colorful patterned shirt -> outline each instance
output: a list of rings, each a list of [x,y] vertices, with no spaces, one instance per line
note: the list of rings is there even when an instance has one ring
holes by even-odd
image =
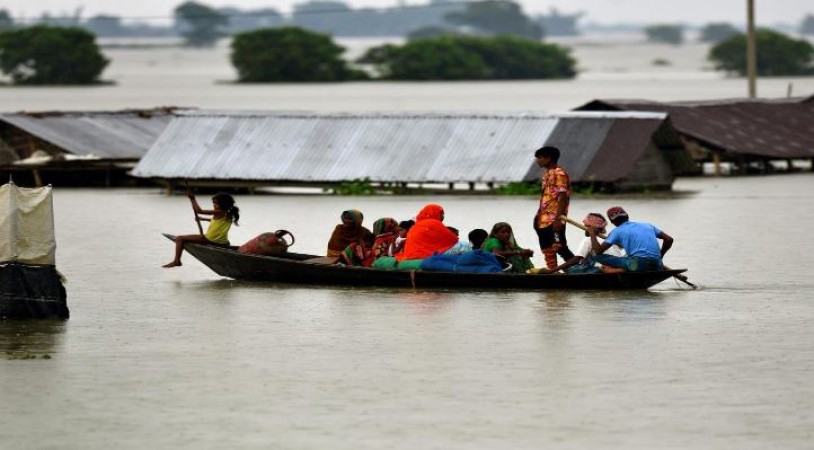
[[[571,187],[570,178],[563,168],[556,166],[553,168],[543,170],[541,178],[541,197],[537,220],[537,228],[544,228],[549,226],[556,220],[559,203],[562,201],[566,202],[563,214],[567,215],[571,191]]]

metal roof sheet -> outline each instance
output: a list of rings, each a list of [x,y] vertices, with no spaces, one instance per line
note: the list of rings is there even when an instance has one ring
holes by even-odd
[[[644,124],[653,132],[667,115],[647,113],[570,113],[559,115],[532,113],[500,114],[304,114],[251,112],[193,111],[178,114],[132,172],[137,177],[316,182],[338,182],[364,178],[377,182],[507,182],[523,180],[536,166],[532,153],[534,149],[552,142],[552,136],[564,136],[557,142],[564,151],[561,163],[577,182],[600,149],[613,122],[621,120]],[[564,123],[571,131],[565,134],[561,131]]]
[[[663,112],[669,114],[676,129],[681,133],[703,143],[712,148],[734,154],[782,159],[791,158],[814,158],[814,102],[809,98],[789,99],[730,99],[711,101],[662,103],[643,100],[595,100],[576,109],[580,110],[618,110]]]
[[[167,111],[118,112],[47,113],[43,114],[10,113],[0,114],[0,120],[23,130],[63,149],[73,154],[83,156],[93,155],[105,159],[137,159],[143,156],[152,145],[172,118]]]

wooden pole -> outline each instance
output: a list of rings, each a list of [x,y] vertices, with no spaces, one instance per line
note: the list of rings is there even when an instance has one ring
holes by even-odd
[[[754,0],[747,0],[747,66],[748,92],[749,98],[754,98],[757,96],[756,83],[756,65],[757,61],[756,48],[756,40],[754,14]]]

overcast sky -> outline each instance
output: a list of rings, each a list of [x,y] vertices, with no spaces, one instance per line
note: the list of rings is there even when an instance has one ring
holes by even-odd
[[[581,11],[585,13],[583,21],[604,23],[666,23],[681,22],[695,24],[702,24],[714,21],[723,21],[740,24],[745,22],[746,0],[683,0],[677,1],[655,0],[518,0],[528,14],[548,12],[551,7],[556,7],[562,12],[574,12]],[[183,0],[3,0],[0,4],[0,9],[6,9],[15,17],[35,17],[46,11],[54,15],[73,13],[76,8],[83,7],[82,17],[87,17],[99,14],[112,14],[127,18],[171,17],[173,8]],[[755,0],[757,24],[772,24],[781,22],[798,24],[806,14],[814,14],[814,0]],[[305,0],[196,0],[211,6],[232,6],[243,9],[263,7],[271,7],[285,13],[290,12],[294,4],[301,3]],[[343,0],[353,7],[393,7],[400,4],[411,5],[427,4],[429,0]]]

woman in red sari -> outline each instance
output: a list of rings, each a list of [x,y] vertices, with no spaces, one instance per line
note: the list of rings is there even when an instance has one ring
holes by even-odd
[[[426,258],[436,253],[442,253],[458,243],[458,237],[443,224],[444,214],[443,208],[437,204],[427,204],[417,215],[415,224],[411,227],[407,235],[403,252],[394,255],[398,261]]]
[[[342,224],[336,226],[331,236],[327,246],[327,256],[332,257],[339,257],[347,247],[353,243],[359,243],[371,247],[374,241],[374,236],[372,232],[366,228],[362,226],[363,214],[357,210],[348,210],[343,212],[341,216]]]

